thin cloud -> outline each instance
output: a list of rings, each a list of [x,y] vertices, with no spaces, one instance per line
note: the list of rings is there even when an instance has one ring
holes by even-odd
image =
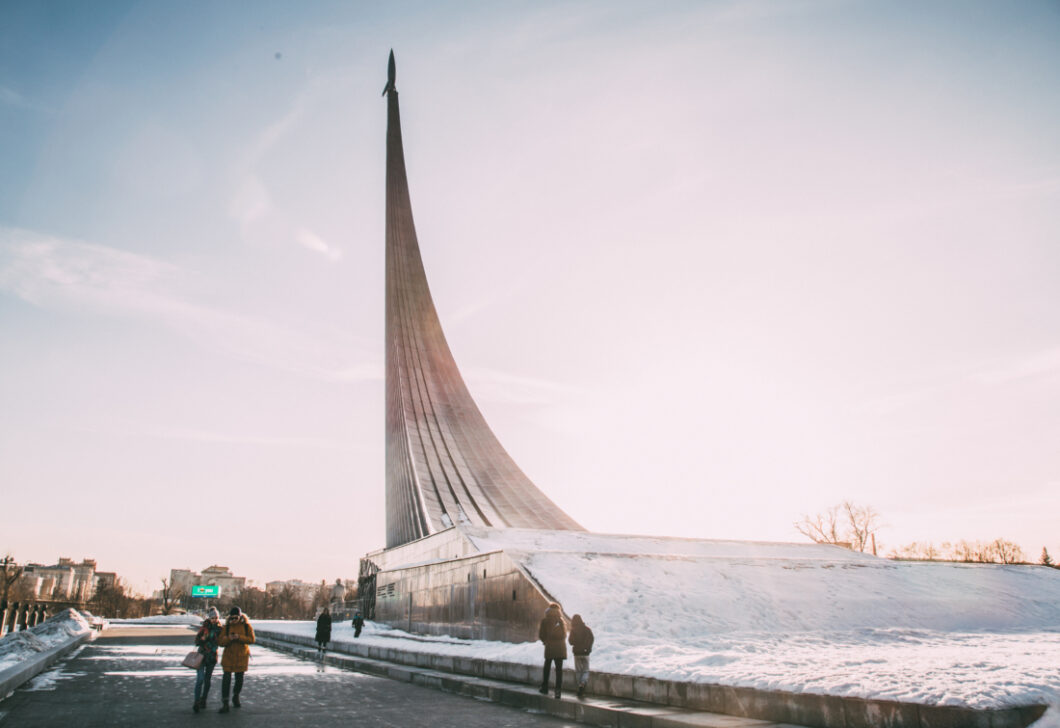
[[[256,136],[248,151],[244,164],[248,167],[252,167],[265,156],[283,140],[305,115],[309,104],[310,96],[316,85],[312,85],[299,95],[291,109],[280,118],[267,126]]]
[[[67,311],[81,315],[102,315],[159,321],[207,348],[220,351],[237,359],[327,381],[368,381],[380,378],[381,365],[350,361],[358,356],[345,333],[317,325],[295,328],[281,326],[269,320],[195,303],[179,291],[188,284],[189,274],[171,263],[105,246],[47,236],[27,230],[0,228],[0,289],[41,308]]]
[[[342,256],[342,251],[335,247],[327,243],[311,230],[303,228],[296,231],[295,238],[298,243],[309,250],[317,253],[332,261],[338,261]]]

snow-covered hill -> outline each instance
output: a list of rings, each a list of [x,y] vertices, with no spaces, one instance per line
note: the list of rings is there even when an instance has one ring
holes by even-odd
[[[597,635],[592,667],[605,671],[744,686],[981,707],[1044,702],[1055,706],[1039,725],[1060,725],[1060,571],[1046,567],[892,561],[831,546],[616,536],[571,532],[544,532],[465,528],[468,537],[483,551],[502,550],[518,561],[569,614],[580,613]]]

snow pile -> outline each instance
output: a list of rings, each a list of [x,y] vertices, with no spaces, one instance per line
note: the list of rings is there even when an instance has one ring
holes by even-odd
[[[0,640],[0,672],[16,666],[25,660],[30,659],[41,653],[66,643],[92,630],[90,624],[80,613],[73,609],[67,609],[50,619],[29,629],[9,634]]]

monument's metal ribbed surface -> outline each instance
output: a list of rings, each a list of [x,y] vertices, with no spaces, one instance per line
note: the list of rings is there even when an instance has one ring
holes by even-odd
[[[548,498],[523,473],[500,444],[471,397],[449,349],[430,294],[414,226],[404,160],[393,58],[391,53],[389,78],[385,92],[388,105],[386,192],[386,459],[387,548],[403,544],[463,521],[485,526],[577,530],[583,529]]]

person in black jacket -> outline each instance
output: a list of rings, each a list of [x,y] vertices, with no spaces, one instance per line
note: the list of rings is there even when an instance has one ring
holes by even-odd
[[[594,640],[593,632],[583,621],[579,613],[572,616],[569,639],[575,662],[575,671],[578,685],[577,694],[579,699],[583,699],[589,675],[589,656],[591,652]]]
[[[364,618],[358,610],[352,620],[352,625],[355,631],[354,635],[355,639],[359,637],[363,628],[365,622]]]
[[[539,692],[547,695],[551,665],[555,663],[556,673],[554,698],[560,699],[562,691],[562,676],[563,662],[567,656],[566,643],[566,629],[559,604],[552,602],[547,609],[539,627],[539,638],[544,644],[544,662],[542,684]]]
[[[318,644],[318,650],[321,654],[325,651],[330,640],[332,624],[332,618],[326,606],[317,619],[315,640]]]

